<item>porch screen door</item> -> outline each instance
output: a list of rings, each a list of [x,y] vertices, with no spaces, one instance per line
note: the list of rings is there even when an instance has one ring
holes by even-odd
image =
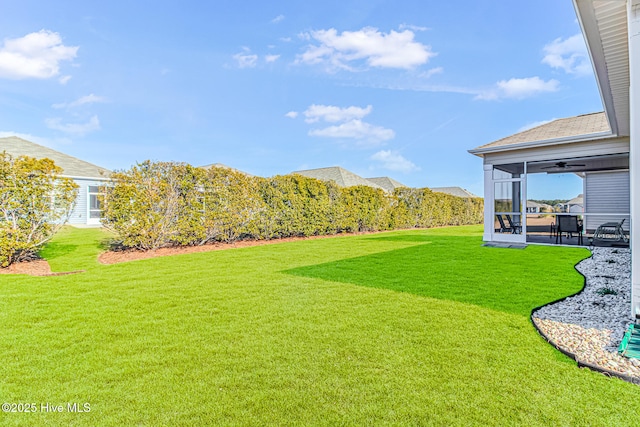
[[[523,197],[525,180],[524,179],[524,163],[512,163],[514,164],[494,165],[492,177],[493,199],[493,213],[494,225],[492,237],[493,241],[504,242],[525,243],[526,239],[523,207],[524,209]]]

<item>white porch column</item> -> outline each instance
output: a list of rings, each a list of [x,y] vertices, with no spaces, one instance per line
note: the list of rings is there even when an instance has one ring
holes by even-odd
[[[630,156],[629,160],[630,178],[631,220],[630,242],[632,265],[632,316],[635,316],[636,312],[640,312],[640,120],[640,0],[628,0],[627,4],[629,44],[630,86],[629,92],[630,106]]]
[[[494,195],[492,179],[493,169],[493,164],[484,164],[484,226],[483,241],[491,241],[494,228],[493,208],[494,204]]]

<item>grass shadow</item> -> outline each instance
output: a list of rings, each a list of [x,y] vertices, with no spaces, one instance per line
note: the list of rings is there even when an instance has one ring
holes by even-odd
[[[583,279],[572,267],[588,255],[586,251],[572,248],[530,247],[524,250],[519,250],[482,247],[480,238],[473,236],[442,236],[426,235],[430,243],[395,250],[287,270],[288,274],[376,288],[381,288],[423,296],[472,304],[500,311],[528,316],[533,308],[576,292],[582,287]],[[406,236],[387,236],[374,239],[402,238]]]

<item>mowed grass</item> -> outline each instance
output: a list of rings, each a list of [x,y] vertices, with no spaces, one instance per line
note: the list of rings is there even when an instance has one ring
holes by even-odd
[[[543,341],[528,320],[531,308],[579,291],[584,281],[572,266],[589,254],[585,249],[531,246],[523,250],[482,247],[480,227],[457,227],[321,239],[162,258],[105,266],[95,260],[107,236],[98,230],[64,229],[43,253],[56,271],[86,270],[78,274],[52,277],[0,276],[0,392],[3,402],[36,403],[38,413],[0,413],[0,425],[131,425],[166,426],[233,425],[420,425],[627,426],[640,424],[640,413],[635,410],[639,387],[580,368]],[[68,413],[66,403],[90,403],[90,413]],[[65,406],[62,413],[41,412],[45,403]]]

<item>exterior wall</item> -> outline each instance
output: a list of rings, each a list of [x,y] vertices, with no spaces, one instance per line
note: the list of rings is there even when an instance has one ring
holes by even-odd
[[[88,186],[97,186],[104,185],[105,180],[86,178],[73,178],[74,182],[79,186],[77,199],[76,200],[76,204],[68,221],[69,224],[76,225],[86,225],[90,224],[88,216]]]
[[[640,112],[640,86],[638,82],[640,78],[640,0],[628,0],[627,5],[629,44],[630,84],[629,90],[630,108],[630,167],[631,214],[633,221],[631,228],[630,242],[632,262],[632,316],[640,311],[640,227],[634,226],[640,223],[640,181],[640,125],[638,119]]]
[[[492,180],[493,164],[487,164],[485,159],[485,164],[483,165],[484,171],[484,225],[483,240],[488,242],[492,240],[494,225],[493,211],[494,203],[494,196]]]
[[[607,222],[618,222],[624,218],[626,222],[622,225],[625,230],[629,230],[630,222],[630,188],[629,171],[609,171],[607,172],[591,172],[585,174],[585,212],[589,213],[619,213],[622,215],[616,216],[608,216],[587,215],[585,222],[585,228],[590,231],[595,229],[600,225]]]

